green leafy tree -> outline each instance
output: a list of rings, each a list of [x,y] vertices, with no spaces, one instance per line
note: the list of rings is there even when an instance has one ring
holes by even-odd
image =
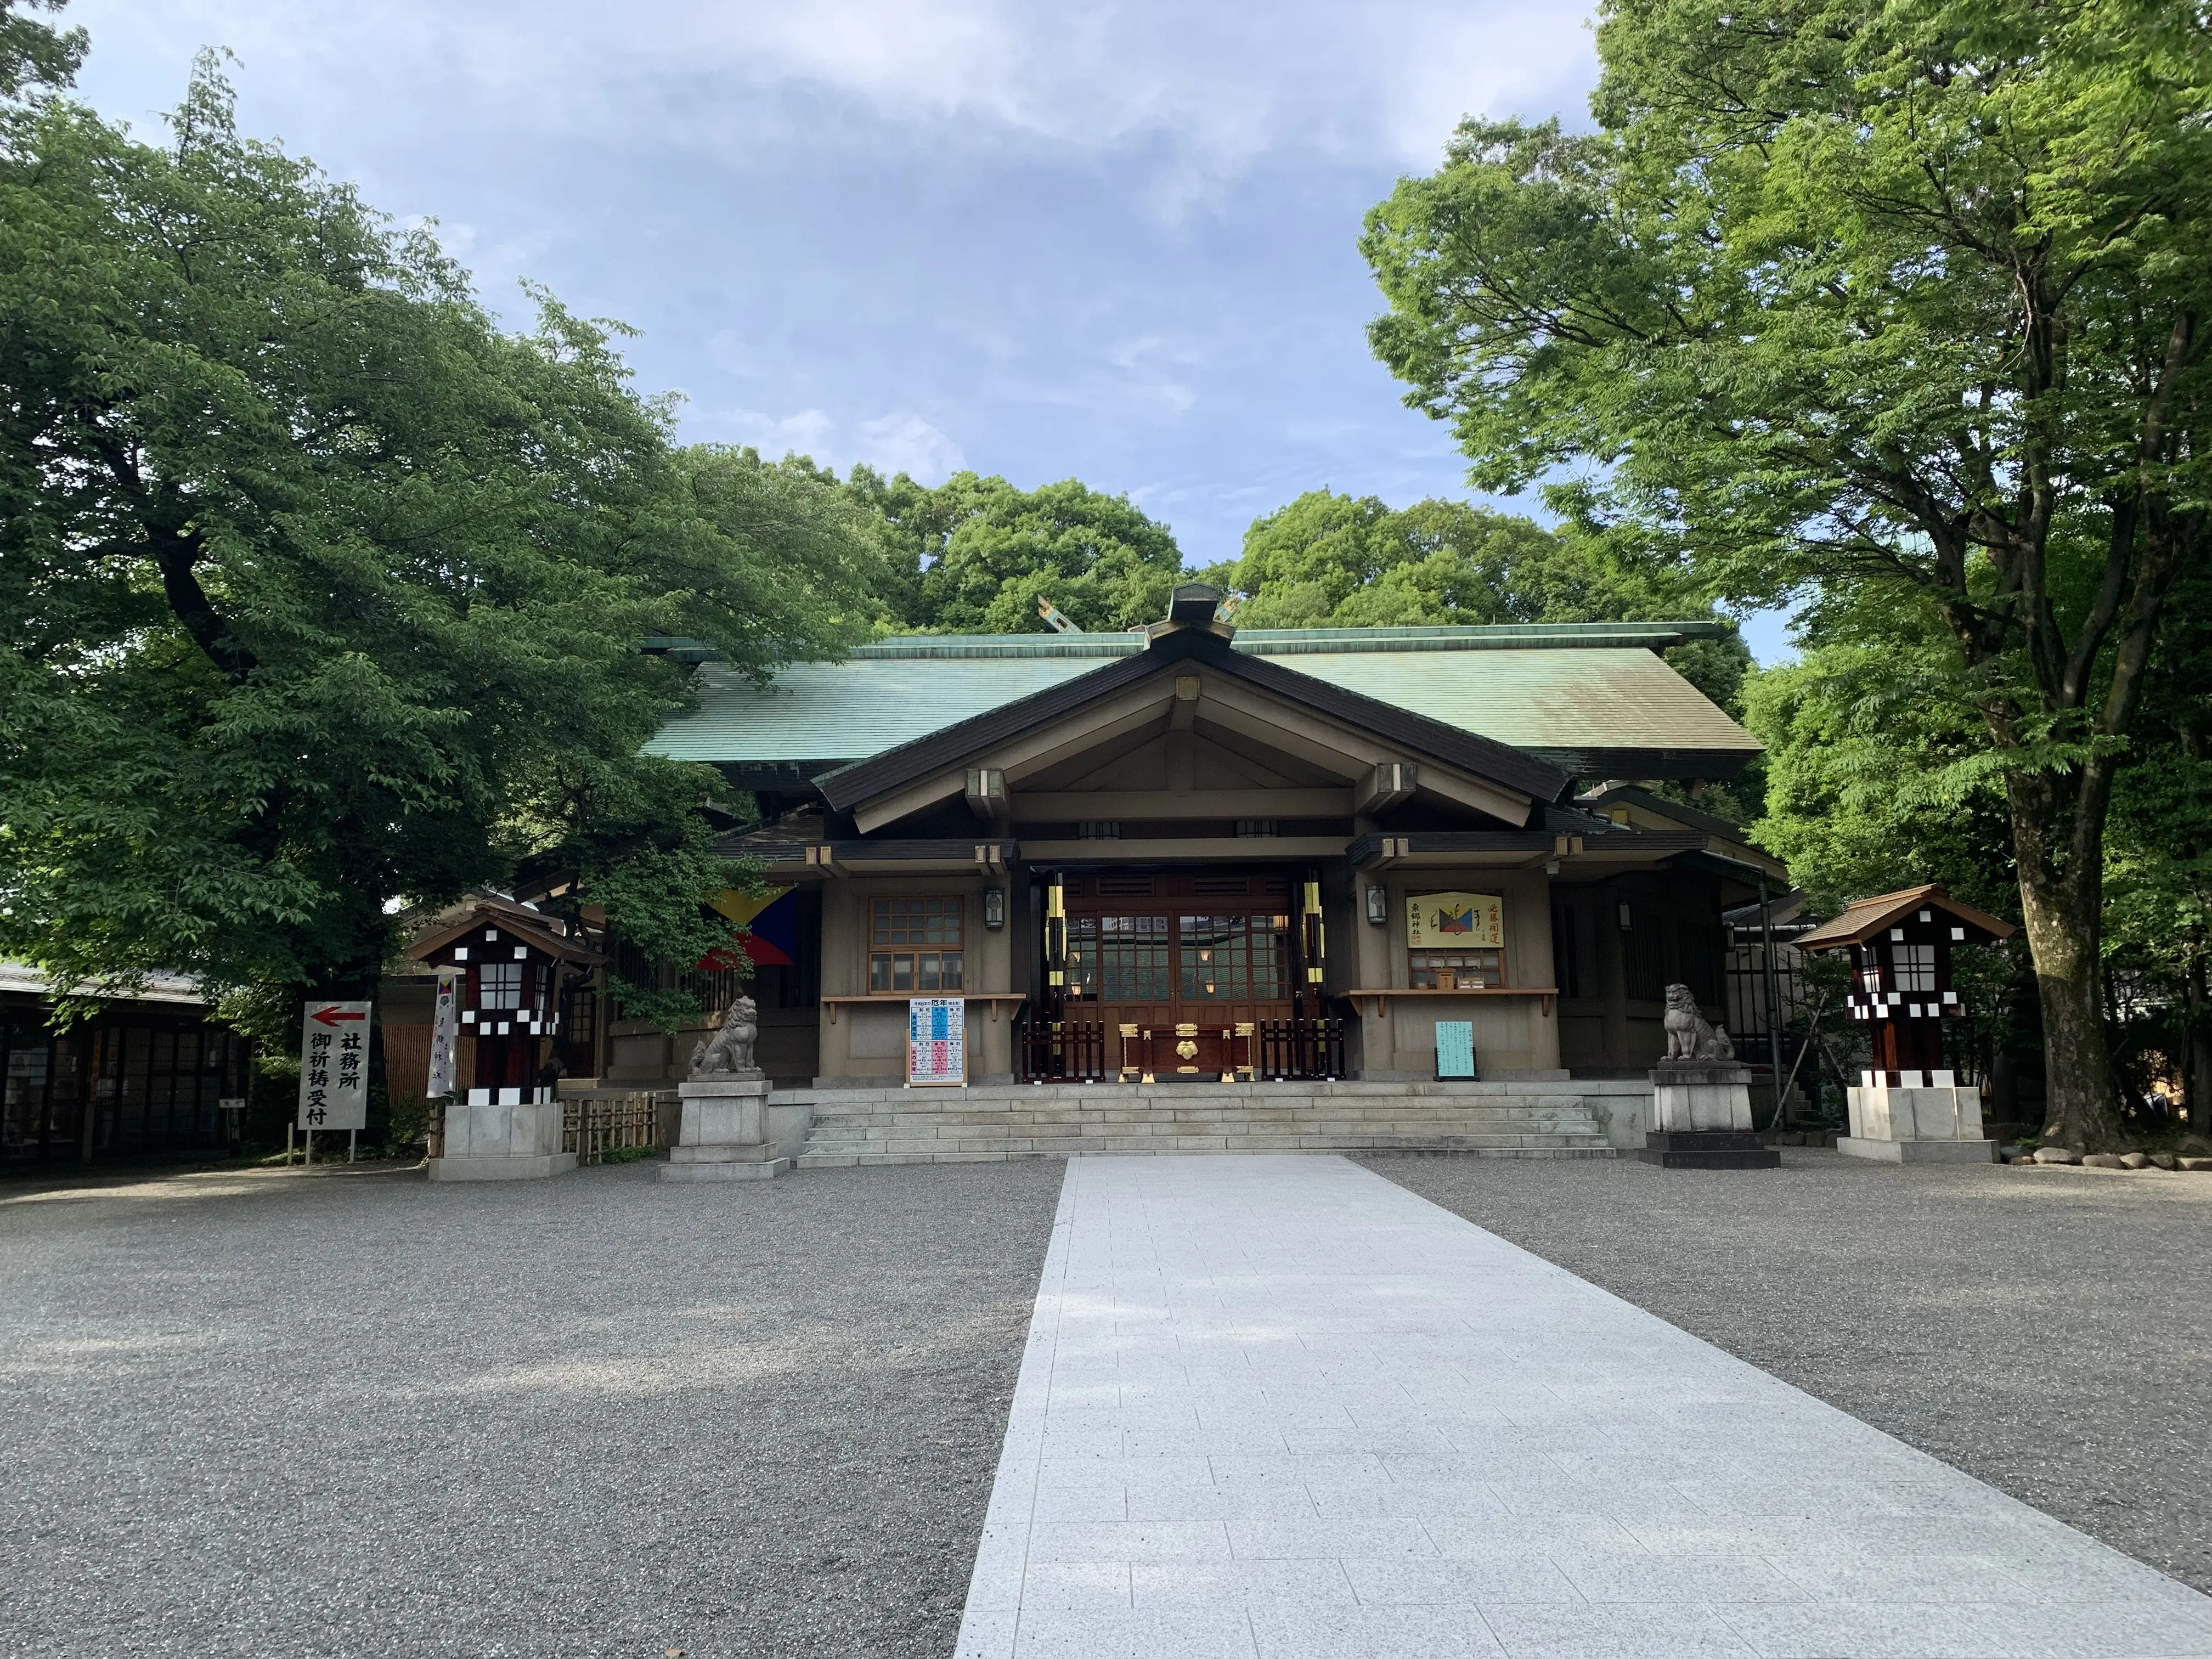
[[[2132,742],[2136,758],[2117,779],[2106,852],[2106,962],[2136,1001],[2164,1009],[2159,1040],[2171,1069],[2183,1081],[2193,1132],[2203,1136],[2212,1123],[2212,572],[2199,569],[2179,582],[2160,619],[2159,640]]]
[[[657,956],[693,958],[703,891],[744,878],[702,852],[702,808],[738,809],[712,770],[639,757],[636,750],[686,694],[679,668],[638,653],[641,636],[678,632],[713,640],[744,670],[841,649],[872,613],[873,533],[834,490],[713,451],[671,453],[667,408],[635,395],[609,334],[542,296],[532,331],[501,333],[426,232],[396,232],[344,186],[234,130],[228,87],[204,58],[164,145],[143,144],[60,97],[24,99],[0,112],[0,952],[40,963],[63,983],[176,969],[200,974],[264,1031],[286,1023],[301,994],[367,991],[393,947],[394,911],[509,879],[523,860],[574,870],[578,897]]]
[[[889,591],[900,623],[922,630],[951,633],[1012,633],[1043,631],[1036,600],[1043,596],[1085,630],[1113,630],[1146,625],[1164,615],[1170,590],[1187,576],[1172,533],[1122,496],[1105,495],[1072,479],[1024,492],[1001,478],[963,472],[932,489],[903,475],[888,480],[860,466],[851,474],[847,489],[882,518],[893,575]]]
[[[57,15],[64,9],[68,0],[0,0],[0,98],[9,98],[31,92],[66,88],[72,83],[88,43],[82,28],[63,32],[30,15],[40,11]]]
[[[2212,287],[2212,37],[2197,10],[2148,0],[2098,0],[2060,8],[2027,0],[1787,0],[1747,10],[1717,0],[1617,0],[1601,13],[1598,131],[1470,121],[1433,177],[1407,180],[1370,217],[1364,246],[1390,302],[1371,339],[1419,406],[1455,423],[1479,488],[1505,492],[1547,483],[1555,507],[1621,541],[1684,559],[1722,595],[1767,604],[1791,592],[1899,589],[1925,596],[1943,620],[1948,684],[1976,708],[1979,733],[1953,781],[1990,777],[2002,791],[2025,931],[2039,981],[2053,1138],[2089,1147],[2121,1142],[2099,986],[2105,823],[2137,720],[2167,592],[2206,552],[2208,344]]]

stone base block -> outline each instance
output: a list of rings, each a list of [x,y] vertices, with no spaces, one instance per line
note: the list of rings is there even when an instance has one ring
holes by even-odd
[[[682,1143],[669,1149],[669,1161],[678,1164],[712,1164],[761,1162],[775,1156],[775,1149],[766,1140],[749,1142]]]
[[[1965,1087],[1896,1087],[1879,1085],[1850,1087],[1847,1092],[1852,1138],[1869,1141],[1979,1143],[1984,1137],[1978,1090]]]
[[[1747,1068],[1736,1062],[1664,1061],[1649,1073],[1653,1088],[1656,1133],[1748,1133],[1752,1128]]]
[[[1749,1131],[1712,1130],[1709,1131],[1656,1131],[1647,1134],[1645,1146],[1636,1154],[1639,1160],[1668,1168],[1722,1169],[1757,1169],[1778,1167],[1780,1155]]]
[[[770,1179],[792,1170],[794,1161],[787,1156],[761,1159],[720,1161],[693,1160],[663,1164],[659,1173],[662,1182],[696,1182]]]
[[[1973,1164],[1995,1163],[1996,1143],[1994,1139],[1887,1139],[1841,1136],[1836,1140],[1836,1149],[1845,1155],[1870,1160],[1921,1164]]]
[[[575,1170],[579,1162],[576,1153],[565,1152],[535,1155],[450,1157],[428,1160],[427,1169],[429,1180],[440,1182],[483,1181],[546,1178]]]

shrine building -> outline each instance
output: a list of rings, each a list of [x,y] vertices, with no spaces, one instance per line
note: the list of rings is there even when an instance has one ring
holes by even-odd
[[[726,904],[750,928],[761,1066],[777,1083],[830,1091],[902,1082],[911,998],[962,998],[968,1081],[975,1085],[1334,1079],[1405,1083],[1437,1077],[1439,1022],[1485,1079],[1640,1079],[1662,1053],[1664,987],[1688,984],[1711,1020],[1726,1018],[1724,912],[1787,887],[1786,872],[1730,825],[1640,786],[1734,777],[1759,751],[1757,741],[1662,659],[1665,648],[1720,633],[1715,623],[1240,630],[1219,617],[1217,589],[1178,586],[1165,619],[1131,633],[885,638],[830,662],[791,664],[760,687],[683,641],[657,646],[694,659],[697,708],[665,725],[650,751],[713,765],[760,803],[761,822],[723,849],[757,861],[766,890]],[[669,1034],[611,1013],[598,1061],[611,1085],[679,1078],[696,1032]],[[702,1001],[726,1003],[738,981],[702,969]]]

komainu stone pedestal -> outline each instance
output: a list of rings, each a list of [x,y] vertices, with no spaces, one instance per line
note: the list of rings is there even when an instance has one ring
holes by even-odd
[[[1983,1135],[1979,1090],[1952,1085],[1950,1073],[1897,1073],[1903,1085],[1890,1085],[1883,1073],[1867,1073],[1867,1081],[1847,1091],[1851,1135],[1838,1138],[1837,1150],[1852,1157],[1911,1164],[1987,1164],[1996,1161],[1996,1141]]]
[[[562,1150],[562,1109],[550,1087],[475,1089],[445,1107],[442,1156],[428,1161],[428,1179],[442,1182],[542,1178],[574,1170],[578,1155]]]
[[[1654,1089],[1654,1128],[1638,1156],[1643,1161],[1674,1168],[1733,1169],[1778,1167],[1780,1154],[1762,1144],[1752,1128],[1748,1068],[1732,1060],[1664,1061],[1650,1073]]]
[[[715,1073],[680,1084],[681,1123],[678,1140],[659,1173],[663,1181],[691,1182],[767,1179],[791,1170],[793,1158],[780,1154],[769,1130],[767,1098],[771,1085],[756,1068],[748,1073]]]

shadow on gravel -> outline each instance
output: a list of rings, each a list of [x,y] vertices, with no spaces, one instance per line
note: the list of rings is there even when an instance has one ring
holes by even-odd
[[[939,1656],[951,1650],[1064,1167],[1056,1162],[811,1171],[763,1184],[662,1186],[651,1164],[583,1170],[550,1182],[435,1186],[403,1165],[287,1172],[236,1168],[0,1185],[0,1385],[11,1406],[10,1470],[0,1487],[0,1650],[13,1653],[594,1656]]]

